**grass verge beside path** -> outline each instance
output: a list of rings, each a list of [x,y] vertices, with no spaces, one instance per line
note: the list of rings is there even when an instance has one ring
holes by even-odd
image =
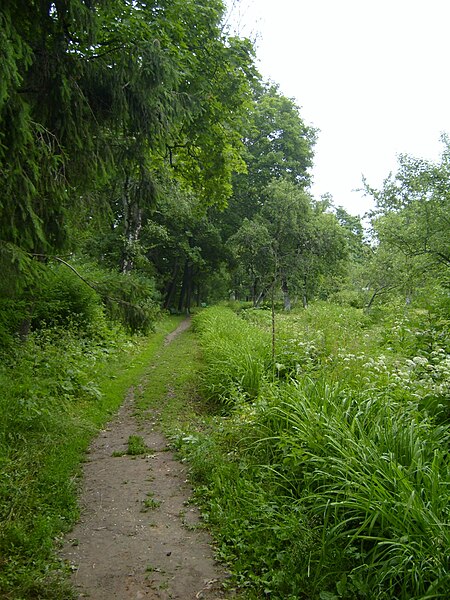
[[[105,410],[110,414],[116,410],[121,404],[129,388],[134,385],[138,384],[141,378],[144,377],[151,367],[151,362],[163,345],[165,337],[171,332],[184,320],[184,316],[170,316],[161,321],[158,325],[155,333],[145,338],[138,348],[137,352],[133,352],[131,356],[126,360],[120,359],[120,364],[112,363],[103,375],[101,383],[101,389],[103,400],[102,404]],[[104,413],[100,414],[100,423],[104,422]]]
[[[59,564],[55,555],[55,544],[78,518],[77,493],[77,475],[88,443],[122,403],[128,389],[139,382],[148,370],[167,333],[175,329],[183,317],[167,317],[160,322],[155,333],[145,338],[115,343],[113,339],[100,345],[77,339],[76,335],[61,333],[48,339],[30,340],[8,364],[2,364],[0,370],[1,389],[0,408],[2,419],[0,426],[0,597],[13,600],[68,600],[73,597],[63,572],[58,574]]]

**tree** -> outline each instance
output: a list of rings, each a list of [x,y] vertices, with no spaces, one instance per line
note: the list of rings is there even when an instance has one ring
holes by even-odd
[[[0,260],[10,279],[23,281],[16,293],[26,292],[32,304],[33,290],[31,256],[43,262],[56,253],[90,248],[107,249],[109,254],[99,252],[95,257],[127,275],[139,266],[146,273],[156,270],[146,256],[140,239],[158,204],[167,181],[175,181],[204,208],[211,205],[224,206],[231,193],[232,173],[246,168],[242,158],[245,117],[251,98],[250,83],[256,76],[252,45],[246,40],[227,37],[222,28],[224,9],[222,0],[151,0],[77,0],[57,1],[5,0],[0,11],[0,170],[3,186],[0,202]],[[190,262],[185,264],[185,273],[189,272]],[[195,244],[190,253],[196,255]]]
[[[258,81],[253,84],[253,104],[248,108],[247,121],[243,141],[245,148],[246,173],[235,173],[233,180],[233,194],[229,202],[230,210],[217,217],[226,239],[237,231],[245,218],[251,220],[260,210],[265,188],[273,179],[286,179],[297,185],[301,189],[306,189],[310,181],[309,169],[312,165],[313,151],[315,140],[315,130],[305,125],[300,115],[298,106],[290,99],[283,96],[275,85],[267,85]]]
[[[314,202],[314,216],[310,241],[305,258],[305,268],[303,278],[305,291],[308,298],[319,297],[326,300],[336,289],[336,280],[344,278],[351,248],[348,239],[348,232],[339,221],[334,212],[332,206],[324,205],[320,202]]]
[[[139,230],[142,204],[155,205],[155,172],[165,159],[206,204],[224,204],[231,192],[231,173],[242,168],[242,115],[249,97],[248,78],[253,77],[253,51],[248,41],[225,37],[221,29],[224,6],[220,0],[173,1],[167,2],[69,0],[65,2],[6,1],[0,19],[6,31],[1,37],[3,54],[0,96],[0,167],[5,184],[1,207],[1,238],[33,252],[56,250],[63,246],[68,232],[65,225],[68,212],[79,209],[80,202],[99,202],[101,186],[121,185],[126,238],[134,239]]]
[[[335,272],[346,256],[345,232],[333,214],[326,211],[326,206],[313,201],[311,197],[296,184],[286,179],[275,179],[266,188],[260,202],[261,208],[252,220],[245,220],[237,233],[228,240],[240,265],[236,273],[248,275],[244,279],[251,288],[251,296],[255,304],[274,286],[280,286],[283,296],[285,310],[290,310],[292,293],[301,293],[303,305],[307,306],[308,300],[317,290],[321,279]]]
[[[376,202],[376,207],[371,216],[374,242],[372,257],[367,266],[367,272],[372,283],[368,286],[372,292],[368,302],[369,307],[380,297],[389,298],[394,292],[403,296],[407,303],[411,302],[415,294],[428,287],[431,280],[435,289],[449,286],[450,248],[449,240],[450,222],[450,148],[448,139],[444,136],[442,140],[445,146],[440,162],[434,163],[405,155],[399,156],[399,167],[397,173],[388,177],[385,181],[381,190],[376,190],[366,185],[366,191],[372,195]]]
[[[342,206],[338,206],[333,210],[339,223],[343,228],[346,236],[348,249],[349,253],[353,259],[357,260],[363,256],[365,244],[364,237],[364,228],[359,217],[348,213]],[[332,198],[330,202],[332,207]]]
[[[424,259],[423,264],[437,272],[450,268],[450,246],[449,242],[450,220],[450,142],[444,137],[445,148],[440,163],[434,163],[404,155],[399,157],[399,169],[395,176],[391,176],[385,181],[382,189],[378,191],[367,187],[368,192],[375,196],[376,208],[372,216],[372,222],[375,233],[380,242],[396,249],[411,259],[420,257]]]
[[[250,297],[255,308],[263,298],[272,283],[275,272],[275,266],[273,248],[273,240],[266,223],[257,215],[253,220],[245,218],[241,226],[236,233],[229,238],[227,243],[234,259],[234,298]]]
[[[163,307],[188,312],[192,304],[207,301],[212,292],[210,284],[211,279],[216,281],[216,273],[223,272],[223,265],[226,260],[226,254],[220,233],[195,195],[186,191],[178,182],[167,181],[157,207],[143,228],[141,238],[141,262],[143,255],[157,278],[163,298]]]
[[[285,310],[290,310],[291,306],[290,292],[291,288],[295,289],[300,278],[299,273],[304,271],[305,252],[308,247],[311,237],[311,230],[312,210],[310,197],[296,185],[287,179],[272,181],[265,190],[263,206],[260,213],[265,222],[272,239],[272,247],[276,268],[275,279],[280,283],[283,294]]]
[[[312,149],[315,142],[315,130],[305,125],[299,114],[299,109],[295,102],[280,93],[278,87],[273,85],[260,86],[256,89],[254,106],[250,116],[251,120],[250,127],[245,139],[245,143],[247,151],[248,183],[250,190],[260,190],[264,188],[274,179],[284,178],[305,188],[309,186],[310,180],[309,169],[312,165],[313,154]]]

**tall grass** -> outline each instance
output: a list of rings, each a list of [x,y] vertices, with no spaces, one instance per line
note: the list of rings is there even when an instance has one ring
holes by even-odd
[[[434,424],[418,412],[414,406],[386,401],[385,396],[347,399],[345,392],[337,386],[325,388],[310,381],[286,386],[281,392],[272,410],[283,419],[285,428],[274,437],[288,459],[278,467],[282,479],[291,483],[294,496],[318,519],[323,520],[323,556],[317,564],[317,573],[333,565],[329,558],[338,546],[344,553],[357,548],[358,560],[350,572],[364,590],[372,590],[373,597],[418,598],[432,592],[444,594],[450,582],[447,563],[450,541],[448,525],[449,495],[448,459],[448,430]]]
[[[261,383],[270,365],[270,339],[269,334],[256,329],[238,317],[231,309],[219,307],[213,307],[194,318],[194,326],[201,339],[205,366],[203,380],[203,392],[208,399],[223,405],[229,405],[233,399],[242,395],[250,399],[257,397]]]
[[[216,528],[221,553],[235,565],[237,582],[249,588],[249,597],[336,599],[406,599],[447,598],[450,592],[449,475],[448,461],[449,427],[441,409],[424,401],[429,393],[444,403],[447,348],[428,342],[425,350],[409,343],[393,347],[392,332],[388,334],[382,322],[373,323],[358,310],[321,304],[302,314],[278,317],[278,333],[275,372],[267,355],[270,347],[268,314],[249,310],[243,319],[220,309],[201,313],[197,319],[206,358],[205,387],[220,388],[220,401],[229,405],[229,417],[219,420],[207,440],[200,436],[186,448],[207,500],[205,508],[209,520]],[[260,383],[253,380],[254,373],[240,353],[250,354],[259,365]],[[241,384],[251,376],[253,393],[249,394]]]

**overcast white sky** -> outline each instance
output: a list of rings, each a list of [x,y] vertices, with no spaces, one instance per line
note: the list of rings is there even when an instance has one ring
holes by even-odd
[[[232,7],[230,23],[240,35],[256,39],[258,65],[263,77],[279,83],[282,94],[297,100],[304,121],[320,129],[315,158],[313,194],[317,197],[326,192],[331,193],[336,205],[342,205],[353,214],[363,214],[370,206],[370,201],[354,190],[362,186],[362,174],[373,187],[380,187],[384,178],[396,169],[398,153],[405,153],[436,161],[442,149],[439,139],[442,132],[450,132],[450,0],[227,0],[227,5]]]

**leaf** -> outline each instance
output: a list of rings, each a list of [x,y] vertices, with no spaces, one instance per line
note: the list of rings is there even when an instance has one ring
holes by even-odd
[[[333,593],[327,591],[324,591],[320,592],[320,600],[339,600],[338,596],[337,596]]]

